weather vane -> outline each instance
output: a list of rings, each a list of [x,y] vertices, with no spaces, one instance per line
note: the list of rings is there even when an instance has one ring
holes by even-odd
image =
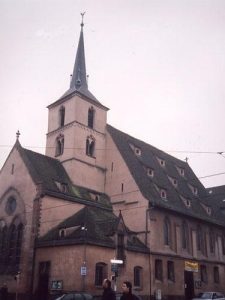
[[[83,28],[84,24],[83,21],[85,13],[84,11],[82,14],[81,12],[82,20],[81,25]]]

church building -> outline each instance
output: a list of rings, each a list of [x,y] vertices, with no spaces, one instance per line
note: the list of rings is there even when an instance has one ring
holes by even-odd
[[[26,149],[20,144],[19,135],[0,172],[0,284],[6,283],[10,294],[25,300],[31,299],[46,300],[69,291],[87,292],[98,298],[102,293],[102,280],[107,277],[112,279],[114,289],[120,293],[123,280],[128,280],[132,282],[134,292],[144,299],[176,299],[188,300],[201,291],[225,291],[225,186],[205,188],[196,176],[186,161],[180,160],[136,138],[113,127],[107,123],[107,107],[98,100],[88,89],[85,59],[83,25],[82,19],[80,34],[73,71],[69,88],[58,100],[48,106],[48,126],[45,155]]]

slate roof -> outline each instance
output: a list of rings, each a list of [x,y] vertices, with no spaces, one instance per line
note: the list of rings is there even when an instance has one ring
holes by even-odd
[[[89,203],[90,205],[101,206],[111,210],[111,205],[109,197],[105,194],[101,193],[82,187],[74,185],[71,181],[67,173],[62,164],[58,160],[27,149],[23,148],[17,140],[16,145],[15,145],[28,169],[29,172],[35,184],[40,184],[42,189],[42,194],[46,194],[63,199],[71,201]],[[94,196],[97,196],[97,200],[93,199]],[[63,185],[66,189],[61,189]]]
[[[107,125],[107,129],[117,147],[140,190],[143,196],[148,199],[151,206],[156,206],[196,218],[215,223],[219,225],[225,225],[225,221],[222,214],[219,215],[218,211],[213,208],[206,189],[205,188],[198,179],[190,167],[187,162],[178,159],[144,142],[118,130],[110,125]],[[160,192],[162,190],[166,191],[166,199],[162,199]],[[147,170],[152,169],[154,173],[153,177],[147,175]],[[172,183],[172,179],[177,180],[177,187]],[[180,169],[184,170],[184,176],[180,175],[179,171]],[[197,194],[194,194],[192,188],[197,188]],[[164,166],[160,165],[160,160],[165,162]],[[188,200],[190,206],[186,205],[184,200]],[[207,212],[207,208],[211,209],[211,214]],[[134,150],[139,149],[138,155]]]
[[[113,248],[115,248],[114,234],[116,233],[118,225],[120,221],[121,216],[117,217],[112,211],[108,211],[99,208],[86,206],[82,209],[70,217],[63,221],[44,236],[38,239],[37,247],[50,246],[56,246],[76,244],[85,244],[103,246]],[[127,250],[128,249],[135,251],[144,252],[148,252],[148,248],[137,238],[134,232],[130,231],[125,226],[125,230],[128,235],[132,235],[132,241],[128,238]],[[64,236],[60,236],[60,230],[65,230]],[[81,229],[85,227],[85,230]]]

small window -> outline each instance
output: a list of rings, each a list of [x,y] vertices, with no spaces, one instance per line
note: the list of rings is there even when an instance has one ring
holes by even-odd
[[[181,196],[180,197],[187,208],[190,208],[191,206],[191,201],[188,199]]]
[[[168,280],[172,281],[173,282],[175,281],[175,277],[174,266],[174,262],[172,261],[168,261],[167,264],[167,272]]]
[[[155,279],[158,280],[162,281],[163,279],[163,267],[162,260],[158,259],[156,259],[155,262]]]
[[[89,107],[88,114],[88,126],[89,128],[93,128],[94,126],[94,114],[95,112],[93,107],[91,107],[90,109]]]
[[[87,137],[86,142],[86,155],[93,157],[94,155],[95,145],[95,141],[93,137],[91,136],[89,137]]]
[[[64,228],[62,229],[60,229],[59,232],[59,236],[60,238],[64,238],[66,235],[66,229]]]
[[[198,195],[198,189],[196,187],[189,184],[188,185],[194,195]]]
[[[137,289],[137,287],[140,288],[141,288],[142,284],[142,267],[136,266],[134,268],[134,285]]]
[[[184,177],[185,173],[185,172],[184,168],[180,167],[177,167],[178,172],[180,176]]]
[[[168,177],[170,181],[173,185],[175,187],[179,186],[178,185],[178,183],[177,179],[169,176]]]
[[[125,191],[124,190],[124,185],[125,184],[121,183],[121,192]]]

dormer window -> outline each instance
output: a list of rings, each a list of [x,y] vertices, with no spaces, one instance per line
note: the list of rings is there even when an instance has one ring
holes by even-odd
[[[65,120],[65,107],[63,106],[61,106],[59,112],[59,125],[60,127],[64,126]]]
[[[169,176],[168,177],[170,181],[173,185],[175,187],[179,186],[178,185],[178,183],[177,179]]]
[[[139,148],[135,148],[135,153],[137,156],[141,156],[141,150]]]
[[[191,206],[191,201],[189,199],[185,198],[182,196],[180,196],[183,202],[187,208],[190,208]]]
[[[160,195],[162,199],[166,200],[167,199],[167,195],[166,190],[162,189],[160,191]]]
[[[189,187],[194,195],[197,195],[198,193],[198,189],[194,186],[193,186],[190,184],[188,184]]]
[[[60,191],[60,192],[65,193],[67,193],[68,189],[68,185],[65,183],[61,183],[57,181],[55,181],[55,183],[57,187]]]
[[[136,145],[130,144],[129,144],[131,148],[136,156],[141,156],[141,149],[140,148],[135,146]]]
[[[64,238],[66,235],[66,230],[67,229],[63,228],[59,230],[59,236],[60,238]]]
[[[184,177],[185,173],[185,172],[184,168],[178,167],[177,166],[177,170],[180,176]]]
[[[157,158],[158,162],[159,162],[160,166],[165,167],[165,160],[161,158]]]
[[[153,177],[154,175],[154,170],[150,168],[147,168],[147,174],[149,177]]]
[[[93,107],[91,107],[90,109],[89,107],[88,114],[88,127],[93,129],[94,125],[94,116],[95,112]]]
[[[212,211],[211,207],[208,206],[202,203],[201,204],[201,205],[209,216],[211,216],[212,212]]]

